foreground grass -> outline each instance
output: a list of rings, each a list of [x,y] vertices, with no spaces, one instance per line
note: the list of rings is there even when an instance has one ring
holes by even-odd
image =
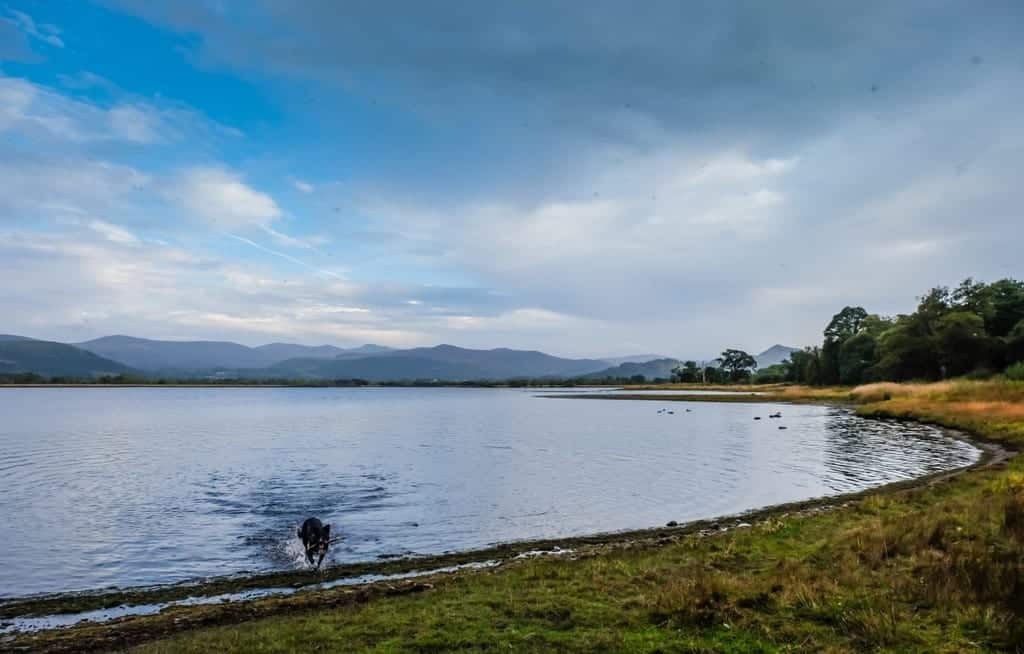
[[[519,562],[490,573],[473,573],[441,579],[422,592],[369,600],[194,631],[142,646],[141,652],[433,651],[700,652],[919,652],[1024,651],[1024,456],[1005,465],[985,468],[909,490],[871,495],[842,508],[818,514],[778,514],[749,527],[710,537],[689,535],[573,560],[554,558]],[[859,403],[858,411],[866,415],[922,419],[964,429],[1015,448],[1024,445],[1024,384],[993,382],[920,385],[874,385],[850,389],[773,389],[772,398],[841,400]]]

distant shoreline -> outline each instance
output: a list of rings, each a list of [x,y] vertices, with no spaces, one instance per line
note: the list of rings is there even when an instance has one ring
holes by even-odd
[[[161,383],[150,383],[42,383],[36,384],[14,383],[0,383],[0,389],[9,388],[299,388],[316,389],[339,388],[349,389],[368,388],[498,388],[531,389],[610,388],[626,388],[621,385],[603,385],[599,384],[575,386],[567,386],[558,384],[546,385],[519,385],[496,382],[492,384],[486,383],[464,383],[456,382],[431,384],[397,383],[386,382],[361,385],[345,385],[304,383],[300,382],[289,383]]]

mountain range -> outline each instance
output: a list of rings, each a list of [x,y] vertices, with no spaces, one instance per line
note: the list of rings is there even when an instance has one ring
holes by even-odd
[[[233,342],[217,341],[185,341],[153,340],[121,335],[113,335],[73,344],[79,348],[139,370],[203,370],[233,368],[263,368],[292,358],[333,359],[342,356],[358,356],[387,352],[391,348],[375,345],[365,345],[357,348],[345,349],[329,345],[309,346],[285,343],[274,343],[257,347],[250,347]]]
[[[7,335],[0,335],[0,374],[31,372],[47,377],[58,377],[91,378],[106,375],[114,375],[132,372],[131,368],[123,364],[70,345]]]
[[[398,349],[369,344],[353,348],[341,348],[330,345],[310,346],[286,343],[276,343],[255,347],[222,341],[183,341],[153,340],[121,335],[109,336],[74,344],[66,344],[0,334],[0,373],[32,372],[46,376],[93,377],[110,374],[133,374],[155,377],[203,377],[269,379],[306,379],[325,380],[358,378],[373,382],[426,379],[447,381],[494,380],[520,378],[627,377],[639,374],[648,378],[669,377],[678,360],[656,355],[650,360],[643,360],[646,355],[600,359],[576,359],[559,357],[541,352],[500,348],[486,350],[462,348],[452,345]],[[776,345],[758,356],[759,362],[780,360],[793,349]]]

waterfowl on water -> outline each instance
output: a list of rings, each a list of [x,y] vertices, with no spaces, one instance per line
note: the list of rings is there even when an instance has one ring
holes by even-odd
[[[755,420],[761,420],[761,417],[760,416],[756,416],[752,419]]]
[[[787,428],[786,426],[782,425],[781,425],[777,428],[781,430],[786,430]]]

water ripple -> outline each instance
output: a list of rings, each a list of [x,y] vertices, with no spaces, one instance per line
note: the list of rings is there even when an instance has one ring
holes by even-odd
[[[525,392],[476,389],[180,389],[4,389],[0,397],[0,561],[0,594],[9,596],[103,587],[168,583],[246,571],[265,571],[306,565],[295,529],[310,514],[330,523],[342,540],[331,547],[329,562],[368,560],[411,552],[432,553],[483,546],[495,542],[638,528],[729,513],[771,504],[857,490],[972,463],[979,452],[930,426],[861,420],[845,410],[811,406],[701,403],[669,417],[656,413],[657,402],[543,400]],[[765,418],[780,409],[784,419]]]

